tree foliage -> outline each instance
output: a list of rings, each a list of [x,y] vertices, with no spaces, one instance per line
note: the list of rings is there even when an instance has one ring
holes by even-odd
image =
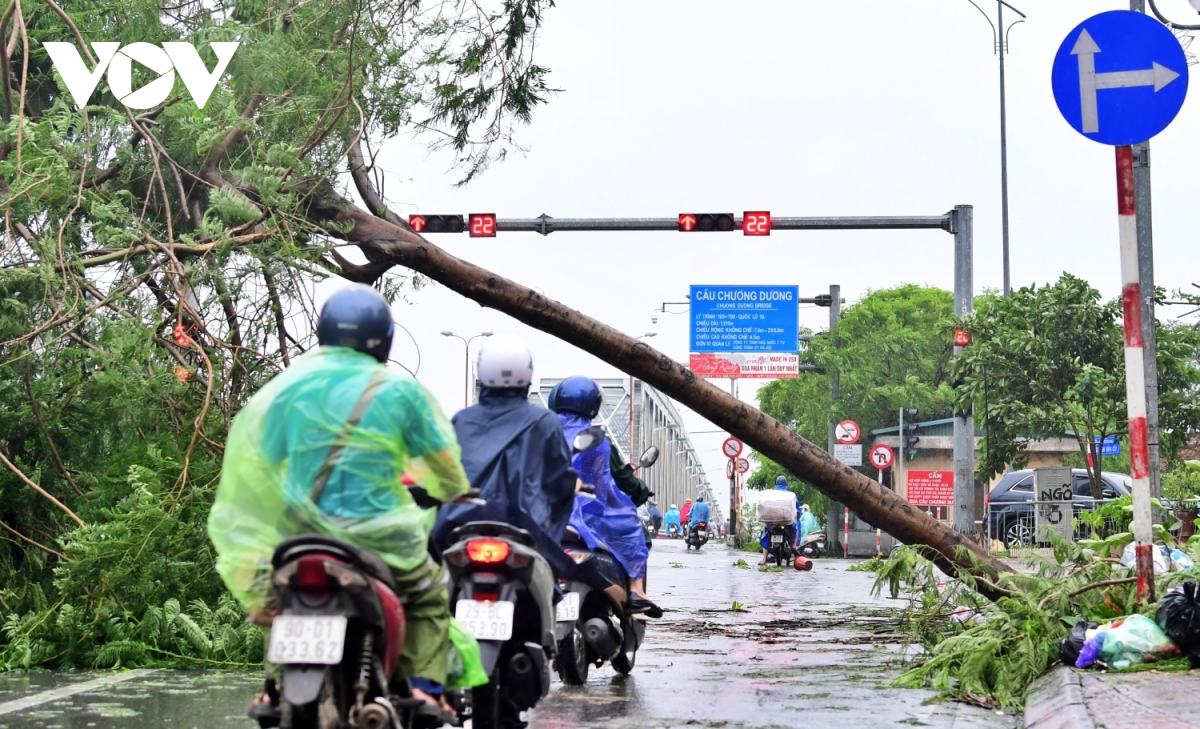
[[[103,666],[197,660],[223,664],[258,660],[261,648],[222,589],[203,528],[229,420],[248,396],[310,345],[313,282],[328,275],[375,283],[391,298],[421,279],[344,246],[345,226],[314,210],[314,200],[352,205],[356,193],[377,214],[403,226],[386,208],[382,174],[373,167],[372,146],[405,130],[452,154],[466,182],[513,147],[515,130],[552,91],[532,55],[543,14],[553,0],[330,0],[321,3],[256,0],[220,4],[187,0],[167,6],[145,0],[20,3],[12,1],[0,16],[0,73],[6,82],[0,105],[0,213],[4,219],[0,267],[0,605],[7,616],[0,637],[0,668],[52,664]],[[242,44],[203,110],[179,82],[166,102],[146,112],[125,108],[102,82],[84,109],[75,105],[41,44],[52,41],[73,43],[90,68],[94,41],[156,42],[192,42],[210,69],[215,61],[208,42],[237,40]],[[135,64],[134,88],[153,79],[147,70]]]
[[[1127,435],[1124,349],[1120,301],[1103,302],[1099,293],[1086,282],[1065,272],[1054,284],[1017,289],[1008,297],[989,296],[980,301],[975,312],[964,321],[973,342],[954,364],[955,376],[963,379],[957,394],[960,407],[972,407],[988,433],[982,445],[978,476],[985,481],[1011,464],[1024,465],[1024,452],[1031,439],[1074,436],[1081,459],[1091,452],[1093,465],[1088,468],[1094,496],[1101,498],[1100,474],[1103,464],[1096,440],[1111,435]],[[1200,337],[1192,327],[1157,324],[1162,455],[1172,457],[1200,427],[1196,399],[1200,370],[1195,364]]]
[[[924,420],[952,415],[952,392],[949,379],[954,323],[952,293],[940,289],[909,284],[867,293],[861,300],[846,308],[831,336],[815,337],[802,354],[800,361],[825,368],[826,374],[802,373],[798,379],[774,380],[759,391],[760,407],[813,443],[826,443],[829,424],[849,417],[860,425],[865,435],[874,429],[896,426],[900,407],[918,407]],[[783,469],[764,460],[763,467],[750,478],[751,487],[768,489]],[[796,487],[801,498],[809,502],[817,514],[825,514],[830,500],[811,487],[801,484]],[[837,378],[840,394],[836,404],[831,401],[830,378]]]

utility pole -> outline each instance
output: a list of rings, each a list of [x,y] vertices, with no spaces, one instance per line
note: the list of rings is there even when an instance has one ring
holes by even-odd
[[[837,377],[835,373],[829,377],[830,383],[831,407],[828,429],[828,451],[830,455],[834,453],[836,444],[834,411],[840,398],[840,384]],[[841,302],[840,285],[829,285],[829,326],[830,346],[835,346],[834,330],[840,319],[840,306]],[[844,508],[841,504],[835,502],[831,504],[827,517],[827,535],[830,544],[836,542],[834,525],[838,523]],[[847,549],[848,545],[843,545],[843,552]]]
[[[978,532],[975,516],[974,454],[975,442],[973,417],[969,412],[955,413],[953,423],[954,457],[954,528],[963,535],[974,535]],[[955,240],[955,272],[954,305],[956,318],[960,319],[973,312],[973,208],[968,205],[955,206],[952,217]],[[961,356],[964,349],[960,346],[954,346],[954,356]]]
[[[1152,498],[1161,498],[1161,468],[1159,444],[1159,407],[1156,348],[1155,291],[1154,279],[1151,198],[1150,144],[1146,141],[1132,146],[1133,158],[1133,175],[1136,216],[1138,268],[1141,297],[1141,318],[1145,380],[1147,439],[1149,462],[1150,492]],[[1145,0],[1130,0],[1130,10],[1145,13]]]

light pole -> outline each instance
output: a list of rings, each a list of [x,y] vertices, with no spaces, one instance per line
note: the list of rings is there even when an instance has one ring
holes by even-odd
[[[1011,290],[1010,279],[1009,228],[1007,170],[1006,109],[1005,76],[1005,56],[1008,51],[1008,32],[1017,24],[1024,22],[1026,15],[1004,0],[997,0],[997,8],[998,12],[997,23],[993,24],[989,16],[972,0],[968,0],[988,21],[992,27],[994,40],[994,50],[999,56],[999,82],[1000,114],[1002,215],[1003,293],[1007,297]],[[1020,16],[1021,20],[1015,21],[1005,28],[1003,16],[1003,7],[1007,7]]]
[[[469,406],[470,378],[470,371],[469,348],[470,342],[481,337],[489,337],[493,335],[493,332],[483,332],[469,338],[465,338],[450,331],[444,331],[440,333],[444,336],[456,338],[464,342],[464,359],[465,363],[464,382],[464,407]]]

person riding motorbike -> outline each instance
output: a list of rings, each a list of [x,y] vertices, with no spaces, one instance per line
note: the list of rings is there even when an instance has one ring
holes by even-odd
[[[457,528],[473,521],[499,521],[526,530],[535,537],[539,549],[559,579],[568,577],[574,564],[564,551],[561,540],[571,514],[578,477],[561,425],[554,413],[528,402],[528,394],[533,372],[532,356],[526,345],[515,336],[499,334],[487,339],[479,351],[476,370],[482,386],[478,403],[454,414],[452,421],[463,455],[464,470],[485,504],[451,504],[441,508],[433,533],[433,542],[441,551],[449,547],[449,535]]]
[[[770,528],[764,527],[760,542],[762,549],[762,558],[759,565],[766,565],[770,552]],[[789,533],[788,537],[793,551],[796,549],[799,542],[799,529],[797,523],[793,523],[789,528]],[[775,490],[784,491],[790,491],[786,477],[781,475],[776,478]],[[798,499],[796,499],[796,512],[797,522],[800,518],[800,508]],[[794,493],[792,498],[795,499]]]
[[[407,629],[396,676],[410,680],[413,696],[425,701],[430,712],[454,716],[442,695],[447,678],[450,616],[446,575],[427,550],[436,513],[422,506],[450,502],[466,493],[469,486],[454,433],[435,399],[410,376],[386,366],[395,328],[388,303],[379,293],[366,285],[353,285],[335,292],[324,304],[317,323],[318,347],[302,355],[254,395],[234,418],[227,440],[222,473],[208,522],[208,533],[217,553],[216,571],[258,624],[268,625],[275,612],[270,586],[271,560],[275,547],[289,537],[312,532],[329,536],[377,554],[392,570],[398,592],[404,599]],[[274,679],[269,677],[266,690],[251,712],[278,716]],[[405,488],[401,478],[410,478],[420,489]]]
[[[690,515],[693,508],[693,500],[690,498],[686,498],[685,503],[681,509],[680,513],[681,523],[685,529],[689,526],[690,520]]]
[[[704,502],[704,497],[699,497],[693,507],[690,514],[690,524],[688,528],[689,534],[693,534],[699,527],[701,523],[707,524],[711,518],[711,510],[708,504]]]
[[[682,534],[682,530],[680,512],[676,504],[671,504],[664,516],[664,526],[669,536],[672,526]]]
[[[645,579],[648,554],[643,526],[631,498],[617,487],[610,468],[611,446],[606,438],[597,446],[574,455],[574,465],[584,483],[594,487],[594,499],[577,498],[571,522],[586,540],[592,535],[605,545],[628,574],[630,582],[629,609],[631,613],[643,613],[649,617],[661,617],[663,611],[646,596]],[[586,377],[576,376],[562,381],[554,399],[554,407],[563,426],[567,442],[572,443],[576,435],[590,427],[601,406],[602,394],[595,382]]]
[[[663,521],[663,515],[657,505],[656,499],[650,498],[648,502],[648,509],[647,509],[653,529],[657,531],[662,529]]]
[[[812,512],[808,504],[801,505],[801,512],[799,520],[799,528],[800,532],[799,539],[799,543],[803,543],[803,540],[813,533],[821,531],[821,526]]]

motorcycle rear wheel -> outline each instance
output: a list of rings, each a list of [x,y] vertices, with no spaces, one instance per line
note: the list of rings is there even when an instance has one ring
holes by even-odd
[[[570,635],[559,642],[557,647],[556,666],[560,679],[567,685],[579,686],[586,684],[588,676],[590,663],[587,654],[587,647],[581,630],[577,622]]]
[[[624,648],[612,658],[611,664],[616,671],[623,675],[629,675],[632,671],[634,667],[636,659],[636,649],[632,650],[625,650]]]

